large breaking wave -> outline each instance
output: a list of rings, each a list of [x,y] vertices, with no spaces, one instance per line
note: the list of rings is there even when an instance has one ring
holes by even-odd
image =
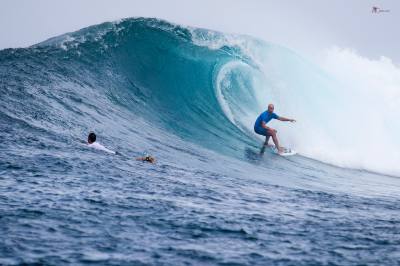
[[[185,140],[226,155],[242,158],[245,147],[255,147],[262,142],[251,130],[256,117],[270,102],[275,103],[277,114],[296,118],[299,122],[293,125],[273,122],[284,145],[294,147],[301,155],[340,166],[369,170],[398,175],[400,171],[398,163],[400,144],[397,137],[400,133],[398,120],[400,111],[398,106],[400,81],[390,75],[382,86],[357,82],[336,72],[331,76],[326,70],[339,69],[338,62],[332,59],[324,70],[311,63],[286,48],[242,35],[230,35],[203,29],[185,27],[154,19],[136,18],[101,24],[53,38],[26,49],[8,49],[0,52],[1,98],[1,116],[3,121],[13,121],[14,125],[23,124],[41,133],[66,139],[81,136],[83,131],[95,128],[110,132],[118,132],[119,127],[130,127],[134,131],[150,132],[154,129],[171,133]],[[142,122],[125,120],[122,109],[134,113]],[[351,72],[357,73],[357,66],[353,60]],[[393,66],[394,77],[399,73],[399,69]],[[386,93],[380,98],[377,88]],[[362,80],[365,75],[360,75],[356,80]],[[341,64],[348,63],[344,58]]]

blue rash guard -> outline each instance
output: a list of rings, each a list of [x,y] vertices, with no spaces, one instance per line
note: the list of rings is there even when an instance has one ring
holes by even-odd
[[[266,112],[261,113],[257,119],[254,126],[254,131],[258,134],[265,136],[269,136],[270,135],[265,128],[262,127],[262,122],[268,123],[270,120],[274,119],[278,119],[279,117],[278,115],[274,113],[269,113],[268,111],[264,111]]]

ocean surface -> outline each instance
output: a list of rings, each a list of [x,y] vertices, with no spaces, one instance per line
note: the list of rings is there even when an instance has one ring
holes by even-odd
[[[155,19],[133,18],[94,26],[53,38],[28,48],[0,50],[0,265],[400,265],[400,171],[397,142],[370,142],[377,132],[387,132],[386,139],[395,141],[399,128],[384,121],[400,114],[390,113],[374,125],[382,131],[363,131],[363,125],[339,117],[351,119],[359,114],[360,104],[374,99],[354,97],[336,78],[285,47],[242,35],[235,35],[177,25]],[[272,122],[283,145],[297,149],[298,155],[283,158],[268,150],[261,152],[262,140],[251,131],[255,118],[271,102],[275,103],[276,114],[297,119],[297,124]],[[88,147],[85,143],[89,131],[97,133],[97,141],[122,155],[112,155]],[[154,155],[158,161],[154,165],[133,160],[144,153]]]

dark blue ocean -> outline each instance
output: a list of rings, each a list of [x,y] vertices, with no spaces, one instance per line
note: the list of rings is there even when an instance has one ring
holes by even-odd
[[[334,155],[321,144],[303,151],[299,141],[307,142],[306,128],[324,124],[317,116],[334,96],[335,84],[330,77],[286,48],[264,42],[248,36],[234,36],[207,30],[181,26],[154,19],[136,18],[101,24],[53,38],[28,48],[0,50],[0,265],[400,265],[400,179],[389,172],[336,163]],[[260,152],[263,140],[253,133],[251,127],[256,117],[270,101],[276,103],[277,112],[290,117],[309,117],[309,124],[302,126],[301,118],[296,125],[278,124],[282,143],[298,150],[298,155],[284,158],[269,151]],[[90,130],[96,132],[98,142],[122,155],[112,155],[90,148],[84,143]],[[307,101],[310,115],[298,105],[285,106],[284,94]],[[154,155],[158,161],[154,165],[133,160],[144,153]],[[326,89],[317,97],[304,97],[317,91],[305,83],[314,80],[319,88]],[[314,139],[325,135],[320,129]],[[284,89],[296,87],[297,93]],[[317,154],[326,154],[326,158],[319,158]],[[284,86],[276,80],[286,81]]]

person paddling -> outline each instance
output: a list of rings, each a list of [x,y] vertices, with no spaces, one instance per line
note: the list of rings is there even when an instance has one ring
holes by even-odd
[[[87,143],[89,147],[104,151],[108,153],[115,154],[116,154],[116,152],[109,149],[108,149],[96,141],[97,138],[95,133],[94,132],[90,132],[88,136],[88,138]]]
[[[94,132],[90,132],[88,136],[87,144],[89,147],[104,151],[108,153],[119,155],[120,155],[124,156],[119,152],[116,152],[109,149],[105,147],[96,141],[97,138],[95,133]],[[135,158],[135,160],[140,161],[152,163],[154,163],[156,162],[155,158],[147,154],[143,155],[145,156]]]

